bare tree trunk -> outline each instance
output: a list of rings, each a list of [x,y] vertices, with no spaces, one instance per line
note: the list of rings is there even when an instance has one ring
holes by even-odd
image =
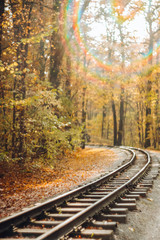
[[[155,141],[154,147],[158,149],[159,148],[160,136],[160,107],[159,100],[160,96],[159,87],[159,76],[157,76],[156,79],[156,83],[157,87],[156,92],[156,98],[155,113],[156,119],[155,134],[155,138],[154,143]]]
[[[141,133],[140,120],[140,112],[139,105],[137,102],[137,114],[136,112],[137,120],[138,132],[139,142],[139,146],[143,147],[142,146],[141,138],[142,139]],[[143,126],[142,125],[142,127],[143,127]]]
[[[152,84],[150,80],[148,80],[147,85],[147,89],[146,104],[146,116],[145,131],[145,142],[144,147],[146,148],[150,146],[151,146],[150,134],[151,120],[151,103],[150,94],[151,92]]]
[[[150,93],[152,88],[152,84],[150,80],[148,80],[147,83],[147,93],[146,100],[147,104],[146,105],[146,116],[145,133],[145,142],[144,147],[146,148],[150,146],[151,146],[150,132],[151,124],[151,100]],[[149,27],[149,48],[148,48],[150,56],[148,63],[152,65],[153,61],[152,56],[153,58],[153,41],[154,43],[153,34],[153,23],[151,17],[151,7],[152,1],[153,0],[149,1],[149,5],[147,19]]]
[[[85,102],[86,88],[83,88],[82,99],[82,125],[81,140],[81,148],[84,149],[85,147],[86,130],[86,115],[85,106]]]
[[[121,84],[120,102],[120,112],[119,116],[120,118],[119,123],[118,138],[117,143],[119,146],[123,144],[122,143],[124,132],[124,88],[122,83]],[[120,35],[121,43],[121,53],[122,61],[121,63],[122,73],[124,73],[125,65],[125,52],[124,45],[125,47],[124,42],[124,37],[122,29],[122,25],[120,24],[118,24],[119,31]]]
[[[45,57],[45,53],[44,48],[45,44],[43,39],[42,38],[40,42],[39,55],[40,53],[39,62],[40,68],[39,77],[42,82],[45,80],[45,64],[46,62]],[[44,20],[43,18],[44,14],[43,3],[44,5],[44,0],[40,0],[40,13],[42,17],[42,21],[41,26],[43,29],[44,25]]]
[[[109,139],[109,132],[110,126],[110,122],[108,120],[107,130],[107,134],[106,138]]]
[[[118,139],[117,143],[119,146],[122,145],[123,134],[124,126],[124,89],[125,88],[121,87],[120,103],[120,115],[119,126],[118,135]]]
[[[116,111],[114,99],[112,97],[112,107],[113,119],[114,133],[114,145],[117,145],[117,122]]]
[[[45,63],[44,48],[44,42],[42,39],[40,42],[40,63],[39,61],[40,65],[40,71],[39,76],[41,81],[44,81],[45,79]]]
[[[67,56],[66,63],[66,67],[67,71],[66,80],[65,88],[66,94],[69,99],[71,99],[71,60],[69,56]]]
[[[107,106],[103,105],[102,116],[102,123],[101,134],[101,138],[105,137],[104,136],[104,126],[106,114],[106,107]]]

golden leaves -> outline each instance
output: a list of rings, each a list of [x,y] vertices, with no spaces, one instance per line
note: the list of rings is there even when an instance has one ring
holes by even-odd
[[[16,163],[12,164],[11,162],[5,166],[1,164],[0,167],[0,171],[3,177],[2,178],[1,190],[2,196],[2,202],[7,204],[1,204],[1,207],[5,213],[5,215],[9,213],[13,208],[15,211],[19,211],[23,207],[28,205],[34,202],[38,202],[43,198],[47,198],[61,192],[69,190],[75,186],[90,178],[92,178],[102,171],[114,160],[114,155],[112,151],[104,149],[94,149],[88,148],[83,150],[79,149],[72,154],[69,154],[61,160],[58,160],[54,166],[54,168],[44,167],[39,165],[35,166],[26,165],[23,169],[19,167]]]

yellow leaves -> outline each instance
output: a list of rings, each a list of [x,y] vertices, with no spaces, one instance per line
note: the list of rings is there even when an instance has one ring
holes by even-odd
[[[17,61],[16,63],[15,61],[12,65],[12,66],[17,67],[18,65]]]
[[[147,198],[148,201],[152,202],[154,200],[151,198]]]
[[[94,234],[93,232],[91,235],[91,238],[93,238]]]
[[[27,69],[25,67],[23,70],[23,73],[26,73],[27,71]]]
[[[18,64],[17,62],[14,62],[10,64],[5,66],[1,63],[0,64],[0,72],[4,72],[6,69],[6,71],[10,71],[11,75],[12,74],[16,71],[14,70],[18,70],[15,68],[19,65]]]
[[[133,232],[135,231],[135,229],[131,227],[128,227],[129,230]]]
[[[2,65],[2,67],[0,67],[0,71],[3,72],[5,71],[5,69]]]

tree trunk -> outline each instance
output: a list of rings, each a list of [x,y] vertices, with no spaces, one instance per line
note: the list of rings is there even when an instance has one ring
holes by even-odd
[[[15,3],[11,0],[10,0],[11,9],[13,18],[13,20],[14,38],[15,42],[21,42],[16,49],[16,61],[18,64],[17,68],[19,69],[17,70],[23,72],[19,76],[14,78],[13,89],[13,100],[16,101],[20,101],[25,99],[26,97],[26,84],[25,82],[27,65],[28,45],[28,43],[24,44],[21,41],[22,38],[29,38],[30,34],[30,24],[31,14],[33,6],[33,3],[31,3],[29,9],[24,0],[21,5],[20,3],[14,4]],[[12,131],[12,156],[13,158],[18,157],[19,159],[19,163],[22,165],[26,156],[25,141],[25,135],[26,131],[25,124],[25,105],[19,103],[18,109],[14,104],[13,108]],[[21,7],[21,12],[20,10]]]
[[[159,148],[160,134],[160,107],[159,100],[160,96],[159,89],[159,76],[157,76],[156,79],[156,88],[157,86],[156,93],[156,98],[155,113],[156,119],[155,134],[155,145],[154,147],[158,149]]]
[[[44,82],[45,78],[45,63],[46,65],[45,53],[44,46],[45,48],[45,43],[44,39],[41,39],[40,43],[39,52],[40,57],[39,58],[39,77],[42,82]],[[42,30],[44,27],[44,7],[43,9],[44,0],[40,0],[40,14],[42,17],[41,16],[42,22],[40,23]]]
[[[110,125],[110,121],[108,121],[107,130],[107,134],[106,138],[109,139],[109,135]]]
[[[150,80],[148,80],[147,84],[147,88],[146,105],[146,116],[145,133],[145,142],[144,147],[146,148],[151,146],[150,132],[151,122],[151,100],[150,93],[152,88],[152,84]],[[149,45],[148,49],[150,57],[149,58],[148,63],[152,65],[153,61],[152,56],[153,58],[153,41],[154,43],[153,36],[153,23],[151,17],[151,9],[152,1],[153,0],[149,1],[148,15],[147,18],[149,26]]]
[[[125,88],[121,87],[120,103],[120,116],[119,125],[118,136],[118,140],[117,142],[119,146],[122,145],[123,134],[124,126],[124,89]]]
[[[3,29],[3,25],[2,27],[3,21],[3,16],[4,12],[5,2],[6,1],[2,0],[0,2],[0,60],[2,60],[2,45]],[[4,145],[6,151],[8,150],[7,139],[7,131],[5,126],[6,116],[6,109],[4,105],[3,108],[3,118],[4,130],[4,134],[3,132],[2,137]],[[5,96],[3,84],[3,80],[4,81],[2,72],[0,72],[0,98],[2,98],[4,102]]]
[[[45,78],[45,63],[44,48],[44,42],[41,38],[40,45],[40,62],[39,60],[40,66],[40,71],[39,76],[41,81],[44,82]]]
[[[148,80],[147,85],[147,89],[146,104],[146,116],[145,131],[145,142],[144,147],[146,148],[150,146],[151,146],[150,134],[151,118],[151,101],[150,97],[151,99],[150,95],[152,86],[152,84],[150,80]]]
[[[142,143],[141,138],[142,140],[141,133],[141,129],[142,125],[140,128],[140,112],[139,105],[137,102],[136,106],[137,104],[137,115],[136,113],[137,119],[138,133],[139,142],[139,146],[143,147],[142,146]]]
[[[5,0],[1,0],[0,3],[0,58],[1,60],[2,52],[2,37],[3,33],[2,24],[3,20],[4,8]]]
[[[124,132],[124,89],[122,85],[121,85],[120,102],[120,112],[119,116],[120,118],[119,123],[118,138],[117,143],[119,146],[123,144],[122,143]],[[124,36],[122,26],[121,24],[118,24],[119,31],[120,35],[121,43],[121,59],[122,57],[121,65],[122,73],[124,73],[125,69],[125,52],[124,45],[125,47],[124,40]]]
[[[64,46],[62,45],[59,33],[55,33],[54,31],[51,38],[50,59],[50,72],[49,79],[54,89],[58,89],[58,88],[60,84],[60,80],[58,79],[58,75],[60,70],[61,62],[62,64],[62,59],[64,55]]]
[[[66,80],[65,88],[66,94],[69,99],[71,99],[71,60],[69,56],[67,56],[66,63],[66,67],[67,71]]]
[[[86,132],[86,115],[85,106],[85,102],[86,88],[83,88],[82,99],[82,125],[81,140],[81,148],[84,149],[85,147]]]
[[[113,119],[114,133],[114,146],[118,145],[117,144],[117,122],[116,111],[114,99],[112,97],[112,107]]]
[[[104,138],[104,126],[106,114],[106,107],[107,106],[103,105],[102,116],[102,123],[101,134],[101,138]]]

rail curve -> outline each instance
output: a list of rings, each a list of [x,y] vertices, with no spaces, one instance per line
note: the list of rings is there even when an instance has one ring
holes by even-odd
[[[129,161],[108,174],[106,174],[99,179],[73,190],[52,199],[46,202],[14,215],[0,220],[0,239],[6,240],[21,239],[38,239],[36,240],[49,239],[55,240],[62,239],[75,239],[79,238],[90,239],[113,239],[114,230],[117,221],[123,221],[126,212],[129,209],[135,208],[135,199],[140,195],[146,195],[146,189],[151,183],[150,179],[145,178],[147,173],[151,167],[151,158],[148,152],[140,149],[121,147],[122,150],[128,151],[131,153],[131,157]]]

